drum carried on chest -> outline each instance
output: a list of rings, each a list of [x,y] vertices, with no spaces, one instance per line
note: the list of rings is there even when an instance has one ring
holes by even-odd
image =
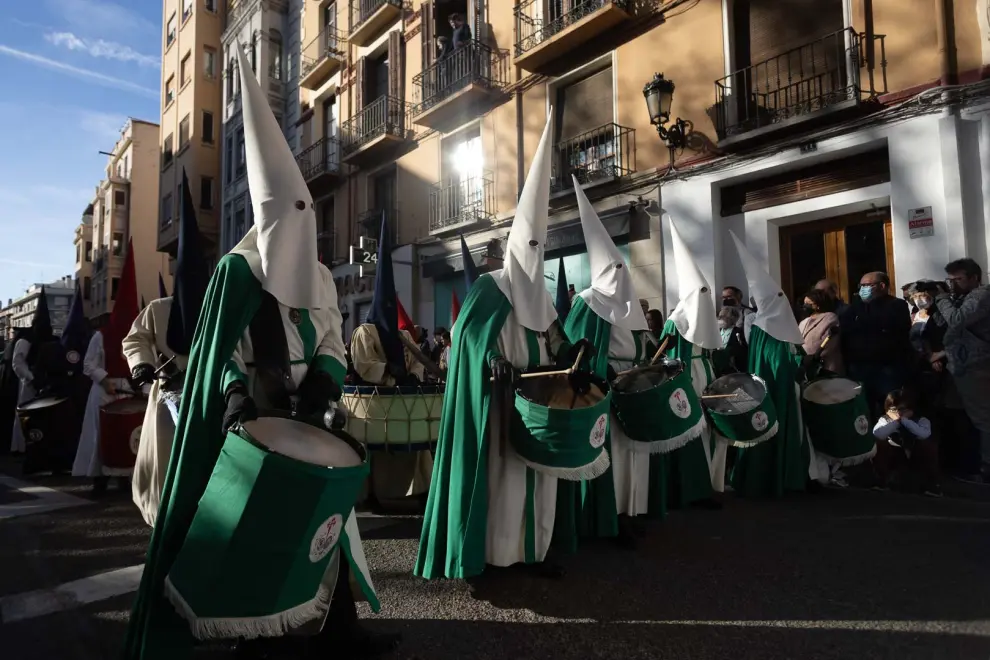
[[[613,384],[612,409],[625,435],[636,443],[632,448],[651,453],[666,453],[676,450],[703,433],[705,426],[703,411],[692,383],[689,371],[682,368],[673,375],[665,365],[654,365],[618,378]]]
[[[512,446],[523,461],[536,471],[561,479],[575,481],[592,479],[604,473],[611,464],[605,445],[611,396],[610,386],[605,380],[593,376],[590,391],[585,394],[577,394],[571,387],[567,375],[550,376],[520,379],[516,386],[509,436]],[[558,370],[556,366],[527,371],[527,374]]]
[[[345,429],[355,439],[366,444],[370,451],[403,452],[434,450],[438,439],[444,392],[443,385],[424,385],[411,387],[345,386],[340,403],[347,413],[348,420]]]
[[[344,529],[368,470],[367,454],[361,444],[345,433],[328,431],[282,415],[269,415],[230,429],[181,549],[166,579],[166,594],[198,639],[268,636],[278,636],[325,615],[331,595],[321,583],[336,548],[349,542]]]
[[[778,431],[777,413],[772,401],[767,395],[767,388],[764,380],[754,375],[737,373],[723,376],[712,382],[703,392],[703,402],[711,418],[717,436],[732,445],[743,448],[752,447],[774,437]]]
[[[802,393],[802,409],[803,419],[816,453],[831,464],[850,465],[861,463],[872,457],[876,452],[875,441],[871,429],[868,404],[862,386],[853,381],[838,377],[816,379],[806,385]]]
[[[146,399],[127,396],[100,407],[100,457],[104,468],[123,470],[134,467],[140,444],[140,439],[147,403]]]
[[[25,474],[47,471],[59,471],[71,469],[78,441],[78,434],[73,434],[76,412],[71,399],[62,397],[47,396],[33,399],[18,406],[16,411],[26,442],[26,452],[23,470]]]

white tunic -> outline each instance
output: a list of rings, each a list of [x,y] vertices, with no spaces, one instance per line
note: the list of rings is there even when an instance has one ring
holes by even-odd
[[[14,345],[12,359],[12,368],[19,381],[19,387],[17,403],[19,405],[33,398],[36,394],[32,383],[33,375],[27,364],[27,357],[31,347],[31,343],[25,339],[19,339]],[[19,419],[15,413],[13,424],[11,452],[26,452],[26,442]]]
[[[712,485],[714,492],[724,492],[725,472],[728,442],[721,440],[714,440],[711,427],[707,424],[701,438],[705,448],[705,455],[708,462]],[[691,379],[696,394],[701,397],[714,378],[710,361],[706,358],[701,357],[704,349],[692,343],[692,358],[690,362]]]

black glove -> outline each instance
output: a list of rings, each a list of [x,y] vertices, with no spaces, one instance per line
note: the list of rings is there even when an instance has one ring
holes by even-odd
[[[618,376],[617,372],[615,370],[612,365],[607,365],[607,372],[606,374],[608,382],[611,383],[615,381]]]
[[[330,375],[323,371],[310,369],[300,386],[298,392],[299,398],[297,410],[301,415],[321,414],[325,412],[329,406],[331,401],[339,401],[342,395],[342,390]]]
[[[227,431],[236,423],[243,423],[257,419],[258,415],[257,407],[253,399],[249,396],[245,385],[239,381],[235,381],[228,388],[225,395],[226,409],[223,420],[223,432]]]
[[[397,379],[397,385],[404,387],[416,387],[422,385],[420,380],[415,374],[409,373],[404,376]]]
[[[586,394],[590,391],[592,382],[592,377],[590,373],[582,371],[576,371],[568,376],[569,383],[574,392],[581,395]]]
[[[595,347],[586,339],[580,339],[571,345],[566,355],[566,361],[567,365],[573,365],[577,359],[582,347],[584,350],[583,359],[591,359],[595,354]]]
[[[494,357],[490,362],[490,367],[494,378],[498,381],[504,381],[514,383],[518,378],[519,372],[509,361],[502,357]]]
[[[135,365],[131,372],[131,381],[133,389],[138,390],[145,384],[151,383],[154,380],[155,370],[153,366],[146,363]]]

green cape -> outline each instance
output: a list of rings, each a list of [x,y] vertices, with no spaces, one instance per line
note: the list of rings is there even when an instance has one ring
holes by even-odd
[[[796,381],[801,355],[789,349],[791,345],[774,338],[755,324],[751,330],[749,345],[749,372],[765,380],[769,396],[776,407],[779,429],[775,437],[752,448],[739,449],[731,478],[733,489],[745,497],[782,496],[785,490],[804,491],[807,482],[810,451],[808,444],[803,441]]]
[[[140,587],[130,619],[124,655],[127,660],[179,660],[190,655],[194,641],[188,623],[179,616],[163,594],[164,581],[181,547],[214,468],[225,438],[221,428],[226,405],[222,388],[225,368],[238,343],[261,304],[263,289],[243,257],[229,254],[219,261],[206,292],[189,357],[174,442],[156,523],[152,534]],[[313,367],[326,370],[341,383],[345,367],[333,359],[321,359]]]

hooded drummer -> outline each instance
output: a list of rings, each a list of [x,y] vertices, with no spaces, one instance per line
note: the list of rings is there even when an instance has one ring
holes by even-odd
[[[585,339],[597,348],[592,364],[592,373],[613,383],[617,374],[650,360],[656,349],[627,265],[575,177],[574,184],[592,275],[591,287],[575,296],[564,329],[571,340]],[[633,546],[634,538],[628,525],[622,524],[617,516],[634,516],[648,513],[650,487],[650,450],[644,451],[623,433],[613,414],[605,444],[611,459],[611,469],[596,479],[580,483],[581,492],[578,503],[578,530],[583,533],[603,537],[617,537],[622,545]]]
[[[150,526],[154,526],[167,470],[175,431],[174,419],[164,403],[169,399],[176,412],[188,355],[209,277],[208,266],[203,256],[193,203],[186,176],[183,170],[182,210],[179,229],[179,242],[173,295],[154,300],[141,311],[122,344],[134,384],[148,389],[148,399],[132,481],[132,497],[143,518]]]
[[[165,596],[165,580],[186,536],[223,445],[226,430],[235,423],[251,421],[264,409],[308,415],[327,410],[332,400],[338,399],[346,369],[337,296],[331,273],[318,261],[315,244],[316,224],[310,193],[242,49],[238,47],[248,174],[255,224],[232,252],[221,259],[211,279],[190,352],[172,455],[138,596],[130,621],[125,653],[127,660],[179,660],[191,656],[193,639],[188,625]],[[350,575],[376,611],[378,603],[364,559],[354,511],[343,528],[352,549],[344,553],[338,544],[320,590],[333,596],[325,618],[297,622],[300,627],[323,623],[319,634],[305,638],[305,653],[295,651],[296,629],[288,622],[281,637],[254,639],[240,645],[241,657],[374,657],[396,646],[397,636],[371,636],[359,626]],[[230,624],[255,634],[266,627],[265,620],[238,619]]]
[[[559,577],[564,573],[559,566],[545,561],[554,531],[558,478],[530,468],[508,442],[501,442],[497,433],[500,422],[492,413],[493,376],[499,382],[513,382],[520,369],[573,362],[583,346],[587,356],[594,352],[584,339],[572,345],[564,335],[544,280],[544,246],[547,236],[551,157],[551,124],[548,120],[521,194],[509,236],[503,270],[481,276],[471,287],[455,323],[433,475],[414,574],[426,578],[466,578],[480,574],[486,566],[533,565],[545,577]]]
[[[804,435],[797,378],[802,355],[798,348],[804,343],[788,299],[777,284],[736,235],[731,234],[747,278],[750,296],[755,300],[757,308],[749,338],[749,372],[765,381],[768,390],[767,394],[775,406],[779,427],[776,436],[754,447],[739,450],[731,478],[732,487],[741,495],[759,497],[771,496],[780,497],[786,491],[804,491],[809,479],[827,478],[827,471],[821,476],[813,448]]]
[[[683,361],[689,371],[695,392],[699,397],[715,378],[710,353],[721,347],[714,301],[710,287],[671,219],[670,224],[680,299],[664,326],[659,340],[667,342],[666,355]],[[674,488],[673,499],[682,506],[695,503],[712,507],[720,506],[713,498],[713,493],[723,491],[726,447],[720,443],[716,443],[706,423],[684,436],[685,445],[663,456],[666,461],[665,475],[668,479],[680,485]]]

